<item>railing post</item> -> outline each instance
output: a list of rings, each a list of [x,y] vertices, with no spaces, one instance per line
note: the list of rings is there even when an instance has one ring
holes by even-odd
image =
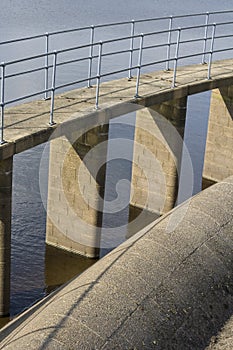
[[[135,25],[135,21],[133,19],[131,22],[131,33],[130,50],[129,67],[128,77],[129,81],[132,77],[132,70],[133,58],[134,42]]]
[[[49,98],[48,93],[48,73],[49,67],[48,69],[49,62],[48,58],[49,46],[49,33],[45,33],[45,91],[46,89],[44,97],[45,100]]]
[[[99,90],[100,86],[101,72],[102,56],[103,44],[101,40],[99,43],[99,50],[98,61],[97,72],[97,76],[96,93],[96,97],[95,108],[98,109],[99,103]]]
[[[5,64],[3,63],[1,63],[1,106],[1,120],[0,137],[0,144],[4,144],[6,141],[4,139],[4,116],[5,98]]]
[[[206,64],[205,60],[205,56],[207,43],[208,30],[209,18],[209,12],[206,13],[205,29],[204,39],[203,48],[202,63],[202,64]]]
[[[173,22],[173,17],[171,16],[170,15],[169,24],[168,41],[167,51],[167,55],[166,70],[169,71],[170,69],[170,59],[171,43],[171,37]]]
[[[212,59],[214,46],[214,42],[216,29],[216,23],[214,23],[212,29],[211,44],[209,58],[208,69],[208,73],[207,78],[208,80],[211,79],[211,73]]]
[[[174,68],[173,79],[172,86],[170,87],[174,88],[176,85],[176,76],[177,68],[179,53],[180,40],[181,32],[181,28],[178,28],[177,36],[176,49],[174,61]]]
[[[93,26],[91,26],[90,39],[89,57],[89,61],[88,74],[88,88],[92,87],[91,86],[91,81],[92,69],[93,53],[94,34],[94,31],[95,27]]]
[[[143,46],[144,34],[141,34],[140,39],[140,46],[138,59],[137,76],[136,85],[136,89],[135,96],[133,97],[138,98],[139,96],[139,92],[140,76],[141,66],[142,62],[142,58]]]
[[[55,90],[56,88],[56,73],[57,57],[57,53],[58,52],[54,51],[53,58],[53,69],[52,78],[51,95],[51,99],[50,116],[50,120],[49,125],[51,125],[51,126],[55,124],[54,119],[53,121],[54,107]]]

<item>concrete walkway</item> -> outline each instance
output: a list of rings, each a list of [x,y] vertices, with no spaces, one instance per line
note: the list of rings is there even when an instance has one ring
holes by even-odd
[[[47,141],[51,136],[55,129],[61,125],[65,128],[67,124],[74,123],[74,127],[80,130],[84,129],[90,125],[93,127],[99,121],[108,122],[109,119],[127,113],[127,109],[135,110],[135,103],[148,107],[155,104],[223,86],[233,85],[233,60],[215,61],[212,67],[212,79],[206,81],[208,66],[200,64],[178,68],[176,88],[171,89],[171,85],[173,77],[173,71],[159,71],[142,75],[140,81],[139,95],[142,96],[136,100],[134,99],[136,82],[134,77],[129,82],[127,78],[102,83],[100,87],[99,110],[95,112],[95,88],[84,88],[71,91],[56,96],[55,101],[54,121],[57,123],[53,127],[49,126],[49,119],[50,101],[41,100],[23,104],[5,110],[5,124],[4,139],[8,142],[0,146],[0,160],[8,158],[13,155],[33,147]],[[131,106],[126,108],[125,104],[131,104]]]
[[[172,349],[180,350],[196,349],[220,350],[233,349],[233,329],[232,325],[233,307],[233,176],[209,188],[148,226],[65,286],[13,321],[1,331],[0,349],[10,350],[14,349],[54,349],[58,350],[85,349],[155,349],[159,350]]]

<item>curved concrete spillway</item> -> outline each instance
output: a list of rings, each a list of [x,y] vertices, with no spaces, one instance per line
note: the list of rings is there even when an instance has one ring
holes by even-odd
[[[154,222],[106,256],[78,277],[12,322],[2,330],[0,349],[144,349],[204,349],[208,346],[215,349],[223,349],[215,337],[233,314],[233,175],[225,180],[207,189]],[[228,337],[233,335],[232,327],[228,327]]]

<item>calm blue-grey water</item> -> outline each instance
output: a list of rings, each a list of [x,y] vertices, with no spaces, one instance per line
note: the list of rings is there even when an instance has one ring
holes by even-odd
[[[45,210],[42,204],[38,182],[40,159],[43,149],[43,145],[14,157],[13,213],[12,224],[12,270],[11,283],[12,287],[11,306],[11,315],[16,314],[43,296],[50,287],[62,283],[65,279],[89,266],[90,262],[84,259],[62,256],[64,263],[60,270],[53,251],[46,251],[44,242],[45,238]],[[229,9],[230,4],[228,0],[195,0],[146,0],[142,1],[136,0],[120,0],[116,1],[110,0],[75,0],[42,0],[38,1],[28,0],[2,0],[0,15],[0,41],[17,37],[32,35],[57,30],[102,23],[151,17],[155,17],[187,13]],[[203,136],[205,135],[207,123],[208,105],[209,94],[203,94],[189,99],[188,114],[188,126],[186,137],[188,147],[191,151],[196,173],[200,175],[204,148]],[[34,45],[19,45],[16,49],[14,45],[0,48],[0,61],[8,60],[14,57],[22,57],[42,50],[44,43],[39,41]],[[64,40],[64,45],[74,45],[77,41],[82,43],[83,37],[72,36]],[[125,177],[129,176],[130,168],[128,162],[113,165],[119,170],[122,166],[122,173],[126,172]],[[27,83],[23,82],[17,89],[17,84],[12,84],[11,92],[12,96],[18,92],[27,88]],[[111,128],[113,134],[120,135],[121,130],[125,131],[118,124]],[[195,192],[201,188],[200,176],[195,175]],[[66,73],[72,76],[74,72],[72,66]],[[111,198],[111,185],[109,191],[107,195]],[[65,269],[66,277],[61,276]],[[115,34],[109,31],[110,36]],[[36,78],[34,84],[38,84]],[[191,138],[191,134],[196,136]]]

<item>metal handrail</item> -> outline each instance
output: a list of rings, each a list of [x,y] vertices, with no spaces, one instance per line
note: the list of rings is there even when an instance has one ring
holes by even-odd
[[[28,37],[0,42],[0,46],[4,44],[46,37],[46,49],[44,53],[12,60],[0,64],[1,70],[1,99],[0,103],[1,113],[0,138],[0,144],[4,143],[3,130],[4,132],[4,106],[17,102],[43,94],[46,100],[51,93],[50,119],[49,124],[53,125],[54,100],[56,90],[77,84],[86,83],[90,88],[92,80],[96,80],[96,97],[95,108],[98,108],[99,102],[99,92],[101,79],[110,75],[114,75],[128,71],[128,78],[132,79],[132,71],[137,71],[136,82],[135,98],[139,97],[140,76],[142,68],[154,65],[165,63],[167,71],[170,67],[170,62],[174,63],[173,81],[171,87],[175,88],[178,61],[197,56],[202,56],[202,63],[205,63],[205,56],[209,56],[207,79],[211,79],[211,70],[212,58],[214,53],[232,50],[232,48],[214,49],[214,42],[218,39],[222,39],[232,37],[232,34],[226,34],[216,35],[216,26],[226,26],[233,23],[233,21],[210,23],[209,19],[211,15],[233,13],[233,9],[220,11],[156,18],[118,22],[54,32]],[[5,100],[5,80],[25,74],[35,73],[41,71],[45,71],[45,89],[9,100]],[[91,29],[90,42],[85,44],[61,49],[54,51],[49,51],[49,36],[78,31],[87,29]],[[82,62],[83,61],[89,61],[87,78],[77,80],[60,85],[56,84],[57,73],[56,72],[58,67],[72,63]],[[131,24],[131,33],[130,35],[104,40],[100,42],[95,42],[94,33],[94,28],[103,28],[107,26],[125,25],[126,24]],[[121,54],[130,54],[129,60],[129,64],[121,69],[112,71],[107,73],[102,73],[102,61],[104,57],[118,55]],[[143,34],[135,34],[135,24],[144,22],[169,19],[169,27],[163,30],[147,32]],[[6,70],[8,66],[13,66],[20,63],[36,60],[37,59],[44,59],[45,63],[40,67],[23,70],[23,71],[6,74]],[[143,52],[148,49],[157,49],[167,47],[167,56],[163,59],[158,59],[148,63],[143,63]],[[173,28],[173,19],[193,17],[191,16],[205,16],[205,23],[192,26],[177,27]],[[180,55],[179,50],[181,44],[188,44],[195,42],[204,42],[202,51],[193,53],[188,55]],[[85,56],[58,62],[58,58],[63,54],[74,51],[82,50],[83,49],[89,49],[89,54]],[[197,38],[181,39],[181,34],[185,31],[204,28],[205,32],[203,36]],[[118,43],[124,41],[130,42],[130,47],[126,49],[104,52],[103,48],[110,44]],[[167,34],[168,41],[156,44],[145,45],[145,38],[156,35],[160,35]],[[96,76],[92,74],[92,61],[98,59]],[[133,66],[133,54],[138,51],[138,64]],[[49,87],[48,72],[52,69],[52,78],[51,87]],[[177,40],[172,40],[172,32],[177,34]],[[171,47],[175,47],[175,54],[171,57]],[[94,54],[94,47],[98,47],[98,54]],[[136,38],[140,40],[139,46],[135,44]],[[53,64],[49,63],[49,57],[53,57]],[[212,33],[210,37],[208,28],[212,28]],[[206,49],[208,41],[210,44],[210,50]]]
[[[62,34],[71,33],[78,31],[89,30],[93,28],[93,27],[97,29],[100,28],[115,26],[131,24],[133,21],[135,24],[139,23],[144,23],[154,21],[164,20],[177,19],[193,17],[204,16],[208,15],[208,16],[221,14],[232,13],[233,13],[233,10],[221,10],[219,11],[213,11],[196,13],[179,15],[168,16],[151,18],[142,19],[117,22],[106,23],[74,28],[56,31],[46,32],[46,33],[19,38],[11,39],[3,41],[0,42],[0,45],[10,44],[18,42],[36,39],[41,38],[47,36],[53,36]]]
[[[15,60],[11,60],[0,64],[1,65],[9,66],[11,65],[50,56],[54,55],[54,51],[35,55],[28,56],[20,59]],[[66,53],[72,51],[79,50],[84,48],[88,48],[92,45],[93,46],[98,46],[100,42],[95,42],[92,44],[88,44],[71,47],[64,49],[56,50],[56,53],[59,54]],[[121,38],[110,39],[102,41],[102,44],[108,44],[121,41],[132,39],[140,38],[142,36],[138,33],[137,35],[120,37]],[[155,35],[168,33],[177,32],[178,28],[174,28],[170,30],[169,29],[151,32],[147,33],[143,33],[144,37]],[[17,76],[23,74],[39,71],[44,69],[44,66],[38,68],[9,75],[5,76],[5,78]],[[57,66],[65,65],[66,64],[73,63],[89,59],[89,56],[81,58],[62,62],[57,64]],[[111,52],[102,54],[102,57],[107,56],[114,54],[127,53],[131,52],[131,49],[126,49],[124,50]],[[152,45],[148,46],[144,46],[144,49],[158,48],[167,46],[167,43],[160,44]],[[206,25],[198,25],[196,26],[192,26],[182,27],[182,31],[186,30],[203,28]],[[198,38],[180,41],[180,44],[185,43],[189,43],[203,40],[202,36],[201,38]],[[229,35],[222,35],[215,37],[215,39],[222,38],[231,37],[233,35],[227,34]],[[222,22],[217,25],[233,24],[233,22]],[[177,42],[171,40],[170,45],[175,45]],[[211,28],[214,24],[209,24],[206,26]],[[133,51],[138,51],[140,48],[133,48]],[[97,58],[99,55],[95,55],[91,58]],[[205,39],[209,40],[212,38],[209,36]],[[48,68],[52,68],[52,65],[48,65]]]

